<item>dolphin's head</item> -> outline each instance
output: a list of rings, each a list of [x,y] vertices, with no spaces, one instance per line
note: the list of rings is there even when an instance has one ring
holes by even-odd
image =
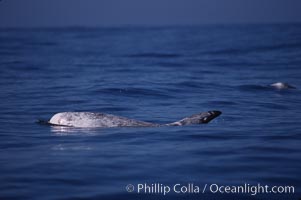
[[[209,122],[220,115],[221,115],[222,112],[220,111],[207,111],[209,112],[204,112],[197,115],[200,115],[195,117],[198,118],[200,124],[201,123],[207,123]]]
[[[197,114],[195,114],[189,117],[187,117],[179,121],[177,121],[166,125],[173,126],[180,126],[194,124],[198,124],[207,123],[209,122],[220,115],[221,115],[222,112],[220,111],[207,111],[209,112],[204,112]]]
[[[64,126],[71,126],[71,118],[66,114],[68,113],[61,112],[63,113],[58,113],[53,116],[49,121],[50,124]]]

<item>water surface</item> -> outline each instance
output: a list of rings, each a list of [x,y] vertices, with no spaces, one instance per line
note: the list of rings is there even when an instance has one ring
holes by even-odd
[[[266,86],[272,83],[282,81],[301,88],[301,25],[291,25],[256,25],[181,27],[64,28],[34,29],[0,29],[0,42],[0,194],[0,199],[37,199],[41,200],[56,199],[176,199],[213,199],[297,199],[301,197],[301,123],[301,89],[276,90]],[[57,112],[70,111],[81,111],[104,112],[157,123],[166,123],[175,121],[192,114],[210,110],[220,110],[224,113],[209,124],[177,127],[89,129],[75,129],[44,126],[34,123],[38,119],[48,119]],[[125,188],[128,183],[135,186],[140,183],[173,185],[193,183],[202,186],[206,184],[232,185],[253,184],[295,186],[295,194],[249,195],[212,194],[208,191],[204,194],[179,194],[158,195],[128,193]]]

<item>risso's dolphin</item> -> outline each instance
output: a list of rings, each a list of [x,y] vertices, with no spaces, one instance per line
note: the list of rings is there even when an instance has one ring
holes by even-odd
[[[277,83],[270,84],[269,87],[270,87],[281,90],[284,89],[295,89],[297,88],[293,86],[288,84],[289,83],[279,82],[275,82]]]
[[[204,112],[190,116],[178,121],[172,123],[166,124],[159,124],[141,121],[136,120],[114,115],[101,113],[87,112],[63,112],[55,114],[50,120],[46,122],[41,120],[40,123],[46,123],[52,125],[60,126],[77,127],[87,128],[90,127],[101,127],[105,128],[112,127],[148,127],[171,126],[181,126],[186,125],[207,123],[220,115],[222,113],[219,111],[207,111],[209,112]]]

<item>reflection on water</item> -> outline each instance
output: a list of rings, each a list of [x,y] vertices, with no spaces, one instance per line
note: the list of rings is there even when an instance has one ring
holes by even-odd
[[[51,126],[51,132],[57,135],[65,136],[66,135],[82,135],[91,136],[99,134],[101,134],[101,128],[77,128],[73,127],[59,126]]]
[[[85,145],[68,144],[59,144],[54,146],[53,145],[52,150],[61,151],[79,151],[92,150],[92,147],[88,146],[89,145],[83,146]]]

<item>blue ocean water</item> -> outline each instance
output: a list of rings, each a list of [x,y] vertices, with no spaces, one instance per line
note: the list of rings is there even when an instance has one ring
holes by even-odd
[[[301,195],[301,43],[301,24],[285,25],[239,25],[160,27],[64,28],[0,29],[0,199],[37,199],[41,200],[64,199],[216,199],[299,199]],[[57,112],[70,111],[87,111],[108,113],[151,122],[164,123],[172,122],[193,114],[209,110],[221,110],[223,114],[208,124],[178,127],[82,129],[45,126],[35,123],[37,119],[48,119]],[[202,193],[205,184],[216,184],[222,186],[256,185],[281,186],[294,186],[294,194],[238,194],[212,193],[208,188]],[[184,185],[191,183],[200,187],[200,194],[170,192],[166,195],[140,191],[138,195],[137,184],[157,184],[172,186],[178,183]],[[275,82],[288,82],[298,89],[278,90],[266,86]],[[128,184],[134,185],[134,191],[130,193],[125,190]]]

